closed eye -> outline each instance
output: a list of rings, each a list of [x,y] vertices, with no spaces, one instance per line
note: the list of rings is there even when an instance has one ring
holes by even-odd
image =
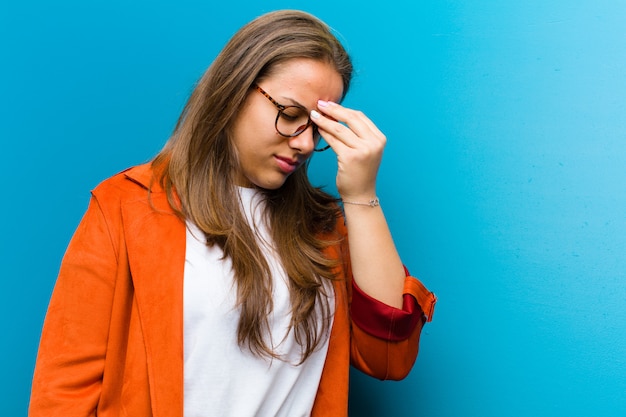
[[[280,111],[281,116],[286,120],[290,121],[294,121],[303,118],[308,118],[308,114],[305,109],[298,106],[288,106]]]

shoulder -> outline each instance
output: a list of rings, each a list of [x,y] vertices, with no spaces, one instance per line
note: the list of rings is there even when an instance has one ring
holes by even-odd
[[[167,195],[161,187],[149,163],[128,168],[103,181],[91,191],[92,197],[96,204],[107,218],[117,218],[123,213],[134,218],[142,217],[149,213],[156,212],[175,215]],[[173,198],[178,199],[174,192]]]
[[[92,191],[92,195],[98,200],[100,204],[129,201],[148,198],[148,192],[153,182],[153,174],[149,163],[141,165],[128,168],[112,176],[98,184]]]

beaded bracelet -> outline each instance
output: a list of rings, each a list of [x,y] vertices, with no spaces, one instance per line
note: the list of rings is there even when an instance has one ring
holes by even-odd
[[[366,203],[362,202],[356,202],[346,201],[342,200],[343,204],[361,205],[363,206],[376,207],[380,205],[379,199],[380,198],[376,197],[375,198],[370,200]]]

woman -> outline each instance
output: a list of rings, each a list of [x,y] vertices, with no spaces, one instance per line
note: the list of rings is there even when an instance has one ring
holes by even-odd
[[[281,10],[257,18],[235,34],[198,83],[170,139],[151,164],[134,167],[103,182],[92,193],[91,203],[67,250],[47,314],[34,377],[30,408],[30,416],[254,416],[347,416],[349,363],[378,379],[400,379],[407,375],[416,357],[421,327],[431,316],[436,298],[417,279],[408,276],[396,251],[376,195],[375,182],[386,138],[363,113],[339,105],[348,90],[353,69],[348,55],[326,25],[307,13]],[[306,174],[307,163],[322,135],[338,157],[337,187],[344,210],[333,197],[311,186]]]

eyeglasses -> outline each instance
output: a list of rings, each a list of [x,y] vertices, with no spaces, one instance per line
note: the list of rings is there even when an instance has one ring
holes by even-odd
[[[300,106],[294,105],[290,105],[286,106],[281,104],[276,101],[266,92],[260,86],[255,85],[256,90],[263,95],[274,104],[278,111],[275,121],[275,129],[280,135],[289,138],[296,137],[302,133],[311,126],[313,130],[313,138],[316,146],[320,138],[320,135],[316,125],[311,120],[308,110]],[[324,147],[314,149],[314,151],[319,152],[327,150],[330,145]]]

